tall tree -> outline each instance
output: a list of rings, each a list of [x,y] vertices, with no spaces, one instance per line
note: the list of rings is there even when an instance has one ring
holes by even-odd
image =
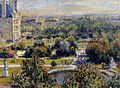
[[[32,58],[29,60],[24,60],[21,66],[22,70],[14,79],[13,82],[13,86],[14,84],[15,88],[38,88],[40,87],[40,83],[41,84],[45,83],[43,84],[47,85],[49,78],[47,72],[43,69],[42,64],[43,66],[43,61],[39,59],[39,54],[38,56],[37,50],[34,50]]]

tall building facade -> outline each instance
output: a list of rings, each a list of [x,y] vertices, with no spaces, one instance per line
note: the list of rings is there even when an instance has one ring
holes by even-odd
[[[17,4],[17,0],[0,0],[0,38],[5,40],[9,40],[16,41],[20,39],[21,37],[21,17],[19,11],[18,13]]]

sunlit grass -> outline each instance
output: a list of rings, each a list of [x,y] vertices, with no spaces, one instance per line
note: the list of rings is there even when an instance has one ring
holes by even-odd
[[[64,61],[65,63],[66,61],[67,65],[68,63],[71,64],[73,60],[71,59],[57,59],[55,60],[47,59],[45,63],[46,64],[48,65],[51,64],[52,61],[54,61],[58,64],[56,65],[62,65]]]
[[[5,42],[4,43],[0,43],[0,48],[6,47],[9,43]]]
[[[15,63],[14,59],[10,59],[12,58],[8,59],[7,60],[7,64],[10,65],[8,64],[12,65],[17,64],[21,64],[23,60],[21,59],[16,59],[16,61]],[[4,59],[0,60],[0,65],[3,65],[3,60]]]
[[[9,68],[8,70],[9,76],[5,78],[2,78],[2,69],[4,68],[0,68],[0,83],[10,83],[12,79],[12,73],[14,77],[15,76],[22,70],[19,68]]]

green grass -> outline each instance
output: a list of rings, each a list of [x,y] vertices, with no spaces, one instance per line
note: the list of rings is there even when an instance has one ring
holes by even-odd
[[[19,68],[10,68],[8,69],[9,77],[5,78],[2,78],[2,68],[0,68],[0,83],[10,83],[12,79],[12,72],[14,77],[15,76],[22,70]]]
[[[12,72],[15,77],[21,71],[21,68],[9,68],[8,71],[9,72],[9,77],[6,78],[2,78],[2,70],[3,68],[0,68],[0,83],[10,83],[12,79]],[[57,63],[57,65],[61,65],[63,60],[70,64],[72,62],[72,59],[71,59],[72,57],[67,57],[67,58],[60,58],[60,59],[54,60]],[[17,59],[16,63],[13,63],[13,59],[9,59],[7,60],[7,64],[21,64],[22,63],[22,60],[21,59]],[[51,63],[53,60],[49,59],[46,60],[46,64],[51,64]],[[0,60],[0,64],[3,64],[3,60]],[[46,67],[48,69],[48,71],[51,69],[49,67]],[[62,69],[63,67],[59,67],[59,69]],[[48,68],[49,68],[49,69]],[[57,69],[58,69],[58,68]]]
[[[47,59],[45,63],[45,64],[49,65],[47,64],[51,64],[52,61],[54,61],[59,65],[61,65],[63,60],[64,61],[65,61],[70,64],[72,62],[72,58],[74,57],[64,57],[66,58],[61,58],[57,59],[53,60],[55,59],[51,60],[53,59]],[[22,64],[23,59],[16,59],[16,62],[14,62],[14,59],[10,58],[7,59],[7,64],[10,65]],[[3,60],[4,59],[0,60],[0,65],[3,65]]]
[[[21,64],[23,60],[21,59],[17,59],[15,63],[14,60],[15,59],[7,59],[7,63],[8,65],[11,64],[12,65],[17,64]],[[3,63],[3,59],[1,60],[0,61],[0,65],[4,64]]]
[[[71,59],[65,59],[67,60],[63,59],[57,59],[55,60],[47,59],[45,63],[45,64],[49,65],[47,64],[51,64],[52,61],[54,61],[58,64],[56,65],[62,65],[62,62],[65,61],[67,61],[65,62],[71,64],[73,60]]]
[[[118,64],[115,69],[114,67],[114,70],[118,73],[120,73],[120,66]]]
[[[2,48],[7,46],[9,43],[5,42],[4,43],[0,43],[0,47]]]

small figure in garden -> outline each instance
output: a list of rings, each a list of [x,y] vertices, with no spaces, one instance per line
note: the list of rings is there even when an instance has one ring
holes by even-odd
[[[112,69],[116,68],[116,64],[113,58],[114,57],[111,57],[110,64],[109,63],[109,68]]]
[[[14,61],[16,64],[16,54],[14,54]]]
[[[102,69],[106,69],[106,64],[104,63],[102,63]]]

